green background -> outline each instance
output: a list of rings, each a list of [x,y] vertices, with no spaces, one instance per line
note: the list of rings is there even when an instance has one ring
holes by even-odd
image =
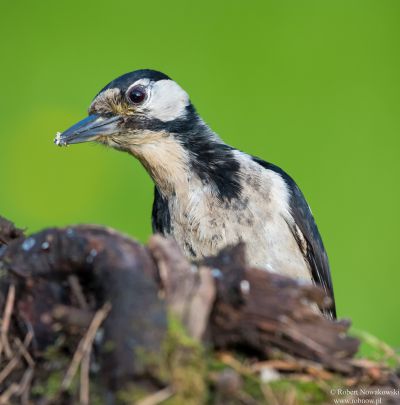
[[[352,318],[355,327],[365,329],[395,345],[400,345],[399,320],[399,198],[400,2],[383,0],[219,2],[162,1],[142,2],[133,1],[91,2],[70,0],[66,2],[2,2],[0,16],[1,59],[0,132],[0,213],[32,232],[48,226],[78,223],[95,223],[109,225],[145,241],[149,237],[152,196],[152,183],[142,167],[130,156],[95,145],[81,145],[60,149],[53,145],[54,135],[84,117],[92,97],[115,76],[140,68],[158,69],[170,75],[187,90],[202,116],[228,143],[279,165],[292,175],[303,190],[314,213],[330,257],[339,316]]]

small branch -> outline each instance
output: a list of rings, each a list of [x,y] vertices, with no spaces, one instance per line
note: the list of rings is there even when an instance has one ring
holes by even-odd
[[[61,386],[63,390],[67,390],[71,383],[82,360],[83,356],[88,352],[93,342],[95,336],[100,326],[107,316],[111,309],[111,304],[106,303],[101,309],[97,311],[85,335],[80,342],[76,351],[75,352],[69,367],[66,373],[62,382]]]
[[[173,396],[174,392],[171,387],[167,387],[153,394],[148,396],[145,398],[136,402],[137,405],[157,405],[168,399]]]
[[[92,349],[90,345],[88,349],[83,356],[82,361],[80,372],[80,405],[90,405],[90,382],[89,378],[90,370],[90,362]]]
[[[93,318],[94,314],[92,311],[79,309],[74,307],[63,305],[56,305],[51,312],[51,317],[69,327],[73,327],[81,329],[84,329],[88,327]]]
[[[27,353],[27,349],[32,339],[32,334],[28,333],[23,343],[20,342],[18,338],[14,340],[19,347],[18,351],[10,360],[7,364],[0,372],[0,384],[8,377],[21,362],[21,356],[27,356],[28,364],[33,368],[34,363],[29,354]]]
[[[80,284],[78,278],[74,275],[72,275],[68,277],[68,281],[69,283],[74,296],[76,299],[80,308],[87,311],[88,309],[88,305]]]
[[[15,287],[12,283],[9,287],[6,303],[2,319],[1,327],[0,356],[3,350],[9,360],[12,356],[12,351],[8,339],[8,332],[10,324],[11,317],[13,310],[15,298]]]
[[[17,356],[14,356],[1,371],[0,374],[0,384],[8,377],[17,366],[19,364],[20,360],[21,359]]]
[[[4,392],[0,397],[0,405],[9,405],[10,403],[9,401],[11,398],[13,396],[18,392],[20,388],[18,384],[14,383],[12,383]]]

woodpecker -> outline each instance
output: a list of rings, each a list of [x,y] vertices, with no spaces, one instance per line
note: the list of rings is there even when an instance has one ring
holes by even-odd
[[[144,69],[128,73],[113,80],[96,95],[89,108],[87,117],[63,132],[56,135],[55,143],[60,146],[92,141],[129,153],[140,161],[155,183],[154,200],[152,214],[153,231],[174,238],[190,260],[199,260],[203,257],[213,255],[226,246],[245,242],[247,259],[251,265],[307,282],[312,282],[322,287],[333,303],[325,313],[330,318],[336,318],[333,289],[327,255],[319,232],[310,209],[301,191],[293,179],[279,167],[227,145],[200,117],[186,92],[168,76],[158,71]]]

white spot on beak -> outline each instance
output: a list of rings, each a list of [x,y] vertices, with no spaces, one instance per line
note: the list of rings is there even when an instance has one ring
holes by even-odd
[[[61,136],[61,132],[57,132],[56,135],[55,140],[54,138],[54,143],[58,146],[66,146],[66,144],[62,141]]]

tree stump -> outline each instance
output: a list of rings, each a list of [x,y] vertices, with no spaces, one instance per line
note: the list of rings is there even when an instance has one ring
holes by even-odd
[[[296,372],[310,370],[328,375],[335,373],[344,377],[376,384],[396,386],[398,382],[390,370],[370,364],[361,364],[353,359],[359,344],[358,340],[347,335],[349,321],[330,321],[317,309],[330,305],[321,288],[248,266],[242,245],[224,249],[220,254],[197,263],[188,263],[174,241],[154,234],[147,247],[113,230],[96,226],[80,226],[47,229],[26,237],[8,221],[0,218],[0,303],[3,310],[0,340],[0,403],[45,404],[134,403],[155,404],[172,397],[187,398],[178,403],[201,403],[207,395],[207,379],[217,392],[234,391],[238,401],[248,394],[239,393],[241,384],[236,371],[221,374],[220,379],[205,377],[205,350],[227,357],[238,354],[251,360],[258,373],[262,364]],[[276,359],[276,353],[281,353],[281,359]]]

